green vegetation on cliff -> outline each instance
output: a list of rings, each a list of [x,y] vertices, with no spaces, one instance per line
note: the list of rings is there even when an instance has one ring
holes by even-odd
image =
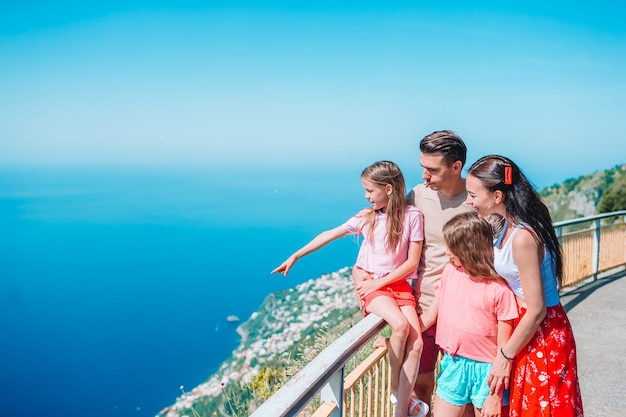
[[[561,185],[556,184],[541,190],[539,194],[549,210],[554,222],[593,215],[593,214],[626,209],[626,164],[616,166],[610,169],[591,174],[565,180]]]
[[[264,400],[314,357],[320,351],[362,317],[354,295],[350,268],[344,268],[338,271],[310,280],[295,287],[270,294],[255,313],[236,330],[241,336],[241,344],[209,380],[178,398],[176,403],[160,412],[158,416],[179,417],[196,413],[201,416],[247,416],[255,407],[256,403]]]

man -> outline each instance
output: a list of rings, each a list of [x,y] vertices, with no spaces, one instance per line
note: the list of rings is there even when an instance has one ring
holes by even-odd
[[[442,230],[445,223],[457,214],[472,210],[472,208],[464,204],[467,194],[461,172],[466,160],[467,149],[462,139],[454,132],[447,130],[433,132],[420,140],[420,164],[423,168],[424,183],[416,186],[407,194],[407,199],[414,205],[421,210],[424,216],[424,239],[418,271],[418,279],[413,282],[414,295],[417,301],[418,315],[427,310],[435,297],[435,287],[439,280],[444,268],[449,262]],[[435,342],[435,325],[422,334],[424,345],[420,363],[420,368],[414,387],[414,394],[427,403],[431,403],[435,380],[434,372],[438,355],[438,348]],[[375,342],[374,347],[386,346],[387,340],[381,338]],[[473,409],[467,406],[466,416],[473,416]],[[352,273],[361,274],[355,268]],[[367,279],[366,275],[357,279]]]
[[[418,314],[426,311],[435,297],[435,286],[438,282],[445,266],[449,263],[442,231],[444,224],[457,214],[473,210],[464,204],[467,194],[461,172],[466,160],[467,149],[462,139],[454,132],[447,130],[433,132],[420,140],[420,164],[423,168],[423,183],[414,187],[407,197],[424,215],[425,236],[418,273],[419,279],[414,282],[414,294],[417,301]],[[420,362],[420,368],[414,390],[417,397],[428,402],[432,397],[435,379],[434,373],[438,352],[435,342],[435,325],[423,334],[424,347]]]

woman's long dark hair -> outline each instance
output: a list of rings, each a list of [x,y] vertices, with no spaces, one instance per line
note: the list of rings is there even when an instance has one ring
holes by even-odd
[[[511,219],[516,223],[524,223],[531,227],[535,239],[540,248],[545,247],[555,260],[557,278],[560,286],[562,282],[563,265],[561,245],[555,232],[549,212],[546,206],[541,200],[539,195],[517,165],[508,158],[497,155],[489,155],[478,159],[469,169],[468,173],[480,180],[484,187],[492,192],[499,190],[503,193],[507,217]]]

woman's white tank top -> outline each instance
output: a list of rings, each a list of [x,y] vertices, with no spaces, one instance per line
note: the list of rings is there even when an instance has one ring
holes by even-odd
[[[494,244],[494,265],[497,272],[505,279],[512,290],[520,299],[525,300],[521,285],[518,269],[513,257],[512,250],[512,244],[513,238],[519,229],[528,227],[526,224],[520,224],[516,225],[510,236],[500,250],[499,246],[507,229],[507,222],[502,232]],[[560,298],[558,294],[558,282],[556,278],[556,268],[554,258],[544,247],[544,256],[541,265],[541,275],[547,307],[551,307],[560,303]]]

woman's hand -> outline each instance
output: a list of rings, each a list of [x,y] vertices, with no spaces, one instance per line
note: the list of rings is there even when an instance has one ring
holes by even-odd
[[[498,352],[492,364],[492,367],[487,381],[490,388],[490,394],[495,394],[493,393],[499,392],[500,389],[509,387],[511,366],[511,361],[507,360],[498,350]]]

